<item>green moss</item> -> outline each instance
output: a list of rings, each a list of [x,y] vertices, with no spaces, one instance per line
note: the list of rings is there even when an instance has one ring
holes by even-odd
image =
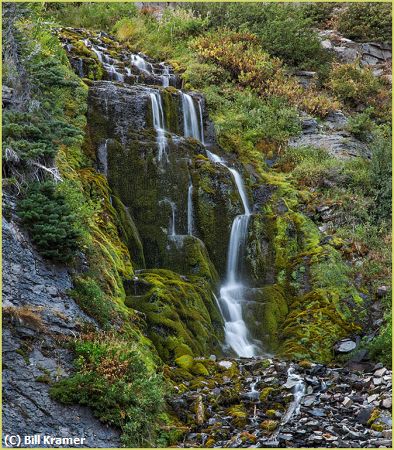
[[[175,359],[175,363],[181,368],[187,370],[191,369],[194,363],[193,358],[193,357],[187,354],[185,354]]]
[[[180,111],[181,106],[180,105],[181,98],[179,94],[179,91],[172,87],[169,87],[162,90],[161,93],[163,105],[163,109],[165,112],[165,117],[166,129],[174,133],[179,135],[181,134],[179,125],[179,120],[181,116]]]
[[[48,374],[44,374],[35,378],[35,381],[38,382],[46,384],[51,384],[51,379],[49,375]]]
[[[176,355],[179,359],[182,350],[187,354],[202,355],[214,351],[219,351],[219,343],[222,338],[222,322],[213,297],[210,284],[204,279],[197,277],[185,278],[171,271],[162,269],[143,270],[138,276],[139,280],[145,287],[141,295],[136,294],[131,286],[130,293],[125,304],[144,313],[148,326],[147,333],[154,343],[160,356],[166,361],[172,360]]]
[[[121,201],[117,196],[112,196],[112,204],[117,213],[117,217],[119,220],[118,224],[120,235],[127,246],[132,260],[137,268],[145,268],[145,261],[142,243],[138,230],[129,212]]]
[[[274,392],[274,388],[270,387],[263,388],[260,394],[259,398],[261,402],[264,402],[269,398],[270,394]]]
[[[233,425],[238,428],[242,428],[246,425],[248,416],[244,405],[243,404],[239,404],[231,407],[226,410],[226,414],[227,414],[233,418],[232,421]]]
[[[273,431],[277,428],[278,424],[278,422],[274,420],[265,420],[260,424],[260,428],[267,431]]]
[[[191,369],[191,372],[196,375],[200,375],[207,376],[209,375],[209,373],[205,366],[200,362],[196,362]]]

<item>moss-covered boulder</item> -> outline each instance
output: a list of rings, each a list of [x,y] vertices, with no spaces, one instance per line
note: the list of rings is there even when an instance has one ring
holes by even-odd
[[[190,359],[189,355],[203,355],[212,352],[220,353],[220,343],[223,339],[222,320],[213,297],[210,283],[201,277],[185,277],[168,270],[158,269],[140,271],[137,277],[147,283],[146,292],[140,295],[135,295],[131,286],[128,287],[128,295],[126,301],[126,305],[144,313],[145,317],[147,334],[155,345],[159,354],[163,360],[169,361],[175,358],[180,362]]]
[[[213,163],[202,155],[195,157],[192,174],[193,184],[195,188],[195,202],[196,224],[198,231],[198,236],[204,241],[212,260],[220,275],[224,277],[226,270],[226,264],[229,240],[233,221],[236,216],[243,213],[242,203],[230,172],[223,166]]]

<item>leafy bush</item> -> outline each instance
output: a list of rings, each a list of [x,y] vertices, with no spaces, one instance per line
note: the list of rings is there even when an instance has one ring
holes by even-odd
[[[334,9],[341,5],[337,3],[312,3],[304,3],[300,5],[303,9],[304,16],[310,19],[314,25],[321,27],[326,25],[329,20],[332,16]]]
[[[212,63],[201,63],[195,62],[190,64],[182,75],[183,81],[184,79],[186,89],[193,89],[197,90],[202,89],[207,86],[218,85],[222,84],[230,80],[230,74],[223,68]]]
[[[392,364],[392,321],[391,314],[389,314],[386,319],[386,323],[381,329],[377,337],[372,340],[368,346],[369,353],[370,357],[381,362],[385,365],[391,368]]]
[[[208,19],[194,14],[192,10],[178,9],[170,9],[166,8],[160,21],[160,31],[164,32],[168,40],[173,41],[184,39],[193,36],[195,36],[205,30],[208,23]]]
[[[368,42],[372,41],[379,42],[391,42],[392,24],[392,13],[391,9],[392,5],[389,3],[354,3],[348,5],[345,11],[340,15],[338,27],[339,31],[349,38],[362,42]]]
[[[84,311],[90,316],[97,320],[97,321],[101,326],[106,327],[116,318],[116,312],[110,299],[107,298],[95,280],[89,277],[84,278],[79,277],[74,280],[74,287],[68,294],[73,298],[74,298],[83,311]]]
[[[95,415],[102,421],[111,425],[120,427],[122,431],[122,444],[126,447],[145,447],[154,446],[157,436],[159,419],[164,407],[164,399],[165,389],[162,377],[149,369],[141,354],[137,352],[129,336],[124,337],[113,332],[90,334],[83,339],[76,342],[75,347],[77,373],[69,378],[62,380],[51,387],[50,393],[53,398],[65,404],[77,403],[91,407]]]
[[[193,3],[192,9],[209,18],[209,27],[216,29],[225,26],[234,31],[249,33],[253,33],[258,37],[259,45],[271,55],[279,57],[288,65],[311,70],[319,69],[328,61],[329,55],[321,47],[316,32],[311,28],[312,20],[304,13],[304,8],[284,3],[277,4],[269,3],[251,3],[246,6],[239,3]]]
[[[391,133],[385,129],[380,129],[375,133],[375,137],[370,146],[372,151],[372,155],[370,176],[372,187],[374,194],[375,204],[371,214],[379,220],[385,219],[390,220],[391,216],[392,182],[392,160],[391,137]]]
[[[355,63],[343,64],[335,64],[332,69],[330,79],[328,86],[331,88],[335,95],[348,104],[352,106],[357,106],[357,104],[365,104],[371,96],[375,95],[378,93],[380,86],[378,79],[374,76],[371,69],[367,68],[362,68],[356,61]]]
[[[371,140],[373,131],[376,129],[376,125],[372,118],[374,111],[373,107],[367,107],[364,111],[349,118],[347,128],[352,134],[363,142],[367,142]]]
[[[135,17],[138,11],[136,7],[133,3],[121,2],[113,3],[105,2],[101,3],[95,2],[53,3],[47,2],[46,7],[49,15],[62,24],[69,26],[78,28],[82,27],[94,30],[110,32],[115,23],[121,19]]]
[[[287,99],[291,105],[300,107],[311,113],[325,116],[330,110],[338,108],[338,104],[334,101],[312,89],[303,89],[295,79],[287,76],[279,59],[270,57],[259,45],[257,36],[250,33],[233,32],[225,29],[203,35],[193,40],[192,47],[204,61],[216,63],[230,73],[231,77],[242,86],[254,88],[263,97],[269,96],[282,97]]]
[[[287,172],[291,172],[292,176],[302,185],[317,187],[327,178],[336,177],[338,173],[336,169],[336,161],[330,156],[326,150],[320,148],[310,147],[288,147],[275,165],[281,170]]]
[[[58,191],[54,183],[48,181],[41,183],[33,183],[30,187],[25,198],[18,203],[18,213],[26,227],[28,228],[32,241],[43,256],[59,261],[68,261],[74,256],[79,247],[79,239],[81,235],[76,220],[76,216],[71,209],[64,195]]]

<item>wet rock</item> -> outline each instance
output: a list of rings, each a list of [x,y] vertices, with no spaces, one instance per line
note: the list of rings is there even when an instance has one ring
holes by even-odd
[[[342,353],[348,353],[355,349],[357,345],[356,342],[353,341],[349,339],[345,339],[347,340],[343,340],[338,343],[337,343],[335,348],[337,352]]]

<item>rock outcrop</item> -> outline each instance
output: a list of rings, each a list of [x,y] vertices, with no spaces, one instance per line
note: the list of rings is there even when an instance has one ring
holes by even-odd
[[[3,362],[3,434],[21,435],[38,434],[62,437],[78,437],[86,439],[82,447],[119,447],[119,431],[103,424],[94,417],[90,409],[76,405],[70,406],[62,405],[50,398],[49,391],[51,381],[57,381],[73,372],[73,355],[66,345],[68,341],[77,337],[83,324],[92,321],[66,293],[72,286],[70,275],[65,267],[52,264],[40,257],[33,248],[29,240],[15,221],[3,219],[3,338],[2,342]]]

